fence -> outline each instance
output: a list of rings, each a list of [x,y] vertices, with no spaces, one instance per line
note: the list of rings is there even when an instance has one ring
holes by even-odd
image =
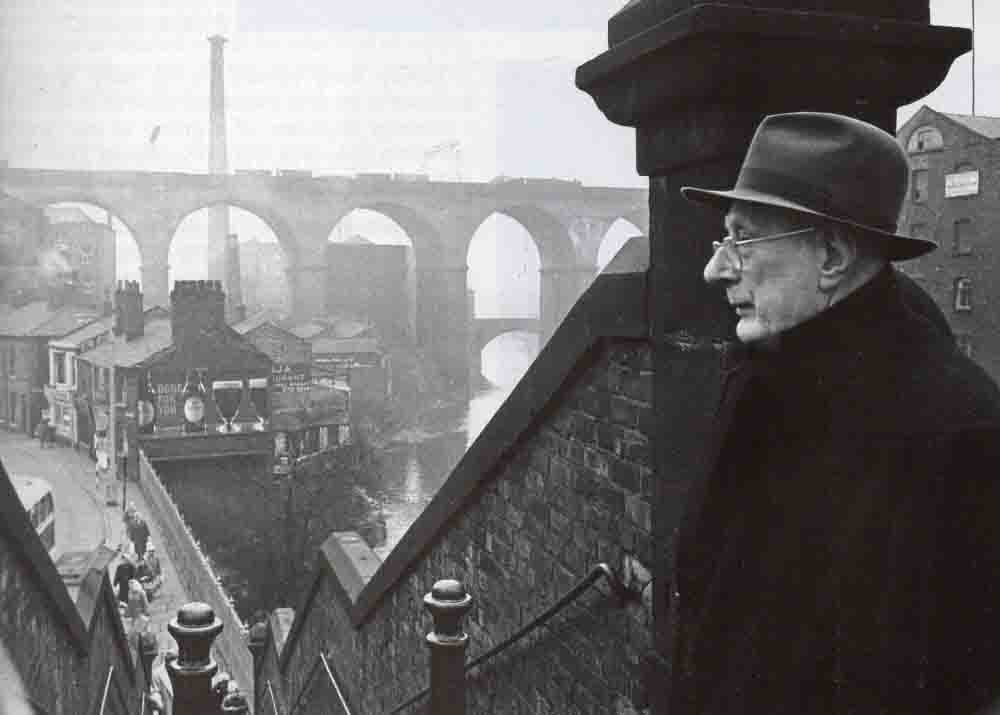
[[[163,548],[174,566],[183,587],[189,597],[209,604],[223,623],[224,630],[214,643],[214,652],[222,670],[226,670],[243,689],[252,689],[253,681],[252,657],[245,644],[245,627],[205,556],[172,499],[144,454],[140,452],[139,485],[150,509],[150,516],[157,525]]]

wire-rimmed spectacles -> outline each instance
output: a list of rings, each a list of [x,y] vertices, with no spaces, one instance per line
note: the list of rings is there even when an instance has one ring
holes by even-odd
[[[721,250],[728,263],[739,273],[744,269],[744,259],[738,248],[743,246],[768,241],[778,240],[799,235],[816,230],[814,226],[792,231],[740,240],[735,239],[732,235],[727,235],[720,241],[712,241],[713,257]]]

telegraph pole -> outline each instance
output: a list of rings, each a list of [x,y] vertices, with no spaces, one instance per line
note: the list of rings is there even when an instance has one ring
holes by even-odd
[[[971,23],[972,35],[971,60],[972,64],[971,83],[971,110],[972,116],[976,116],[976,51],[975,28],[975,0],[971,0],[971,8],[972,12]]]

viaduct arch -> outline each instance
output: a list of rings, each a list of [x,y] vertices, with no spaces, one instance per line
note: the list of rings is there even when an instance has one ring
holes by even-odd
[[[218,175],[159,172],[76,171],[0,168],[0,190],[34,205],[68,202],[90,203],[113,213],[131,231],[140,252],[143,289],[146,305],[168,304],[168,256],[170,244],[181,221],[190,214],[212,205],[225,204],[241,208],[261,218],[274,232],[286,256],[291,309],[304,319],[326,314],[327,239],[338,222],[356,208],[380,212],[398,223],[411,239],[416,264],[417,342],[430,348],[447,372],[457,380],[466,381],[473,334],[466,284],[468,246],[477,228],[492,213],[502,213],[520,222],[533,237],[541,259],[541,315],[538,328],[543,343],[596,274],[596,252],[607,229],[621,216],[648,233],[647,189],[587,187],[577,182],[541,179],[508,179],[489,182],[438,182],[421,177],[388,175],[326,176],[251,174]]]

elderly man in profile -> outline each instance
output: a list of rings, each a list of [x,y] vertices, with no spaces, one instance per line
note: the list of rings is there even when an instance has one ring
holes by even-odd
[[[976,713],[997,705],[1000,694],[1000,392],[991,379],[957,349],[934,304],[890,264],[933,251],[934,243],[898,234],[896,227],[910,175],[905,156],[893,137],[868,123],[833,114],[797,113],[769,116],[759,126],[732,190],[681,189],[687,198],[717,208],[724,217],[724,237],[715,243],[703,277],[722,289],[737,318],[736,333],[746,358],[728,370],[719,414],[720,434],[705,481],[696,487],[678,538],[672,603],[675,632],[671,713],[755,713]]]

